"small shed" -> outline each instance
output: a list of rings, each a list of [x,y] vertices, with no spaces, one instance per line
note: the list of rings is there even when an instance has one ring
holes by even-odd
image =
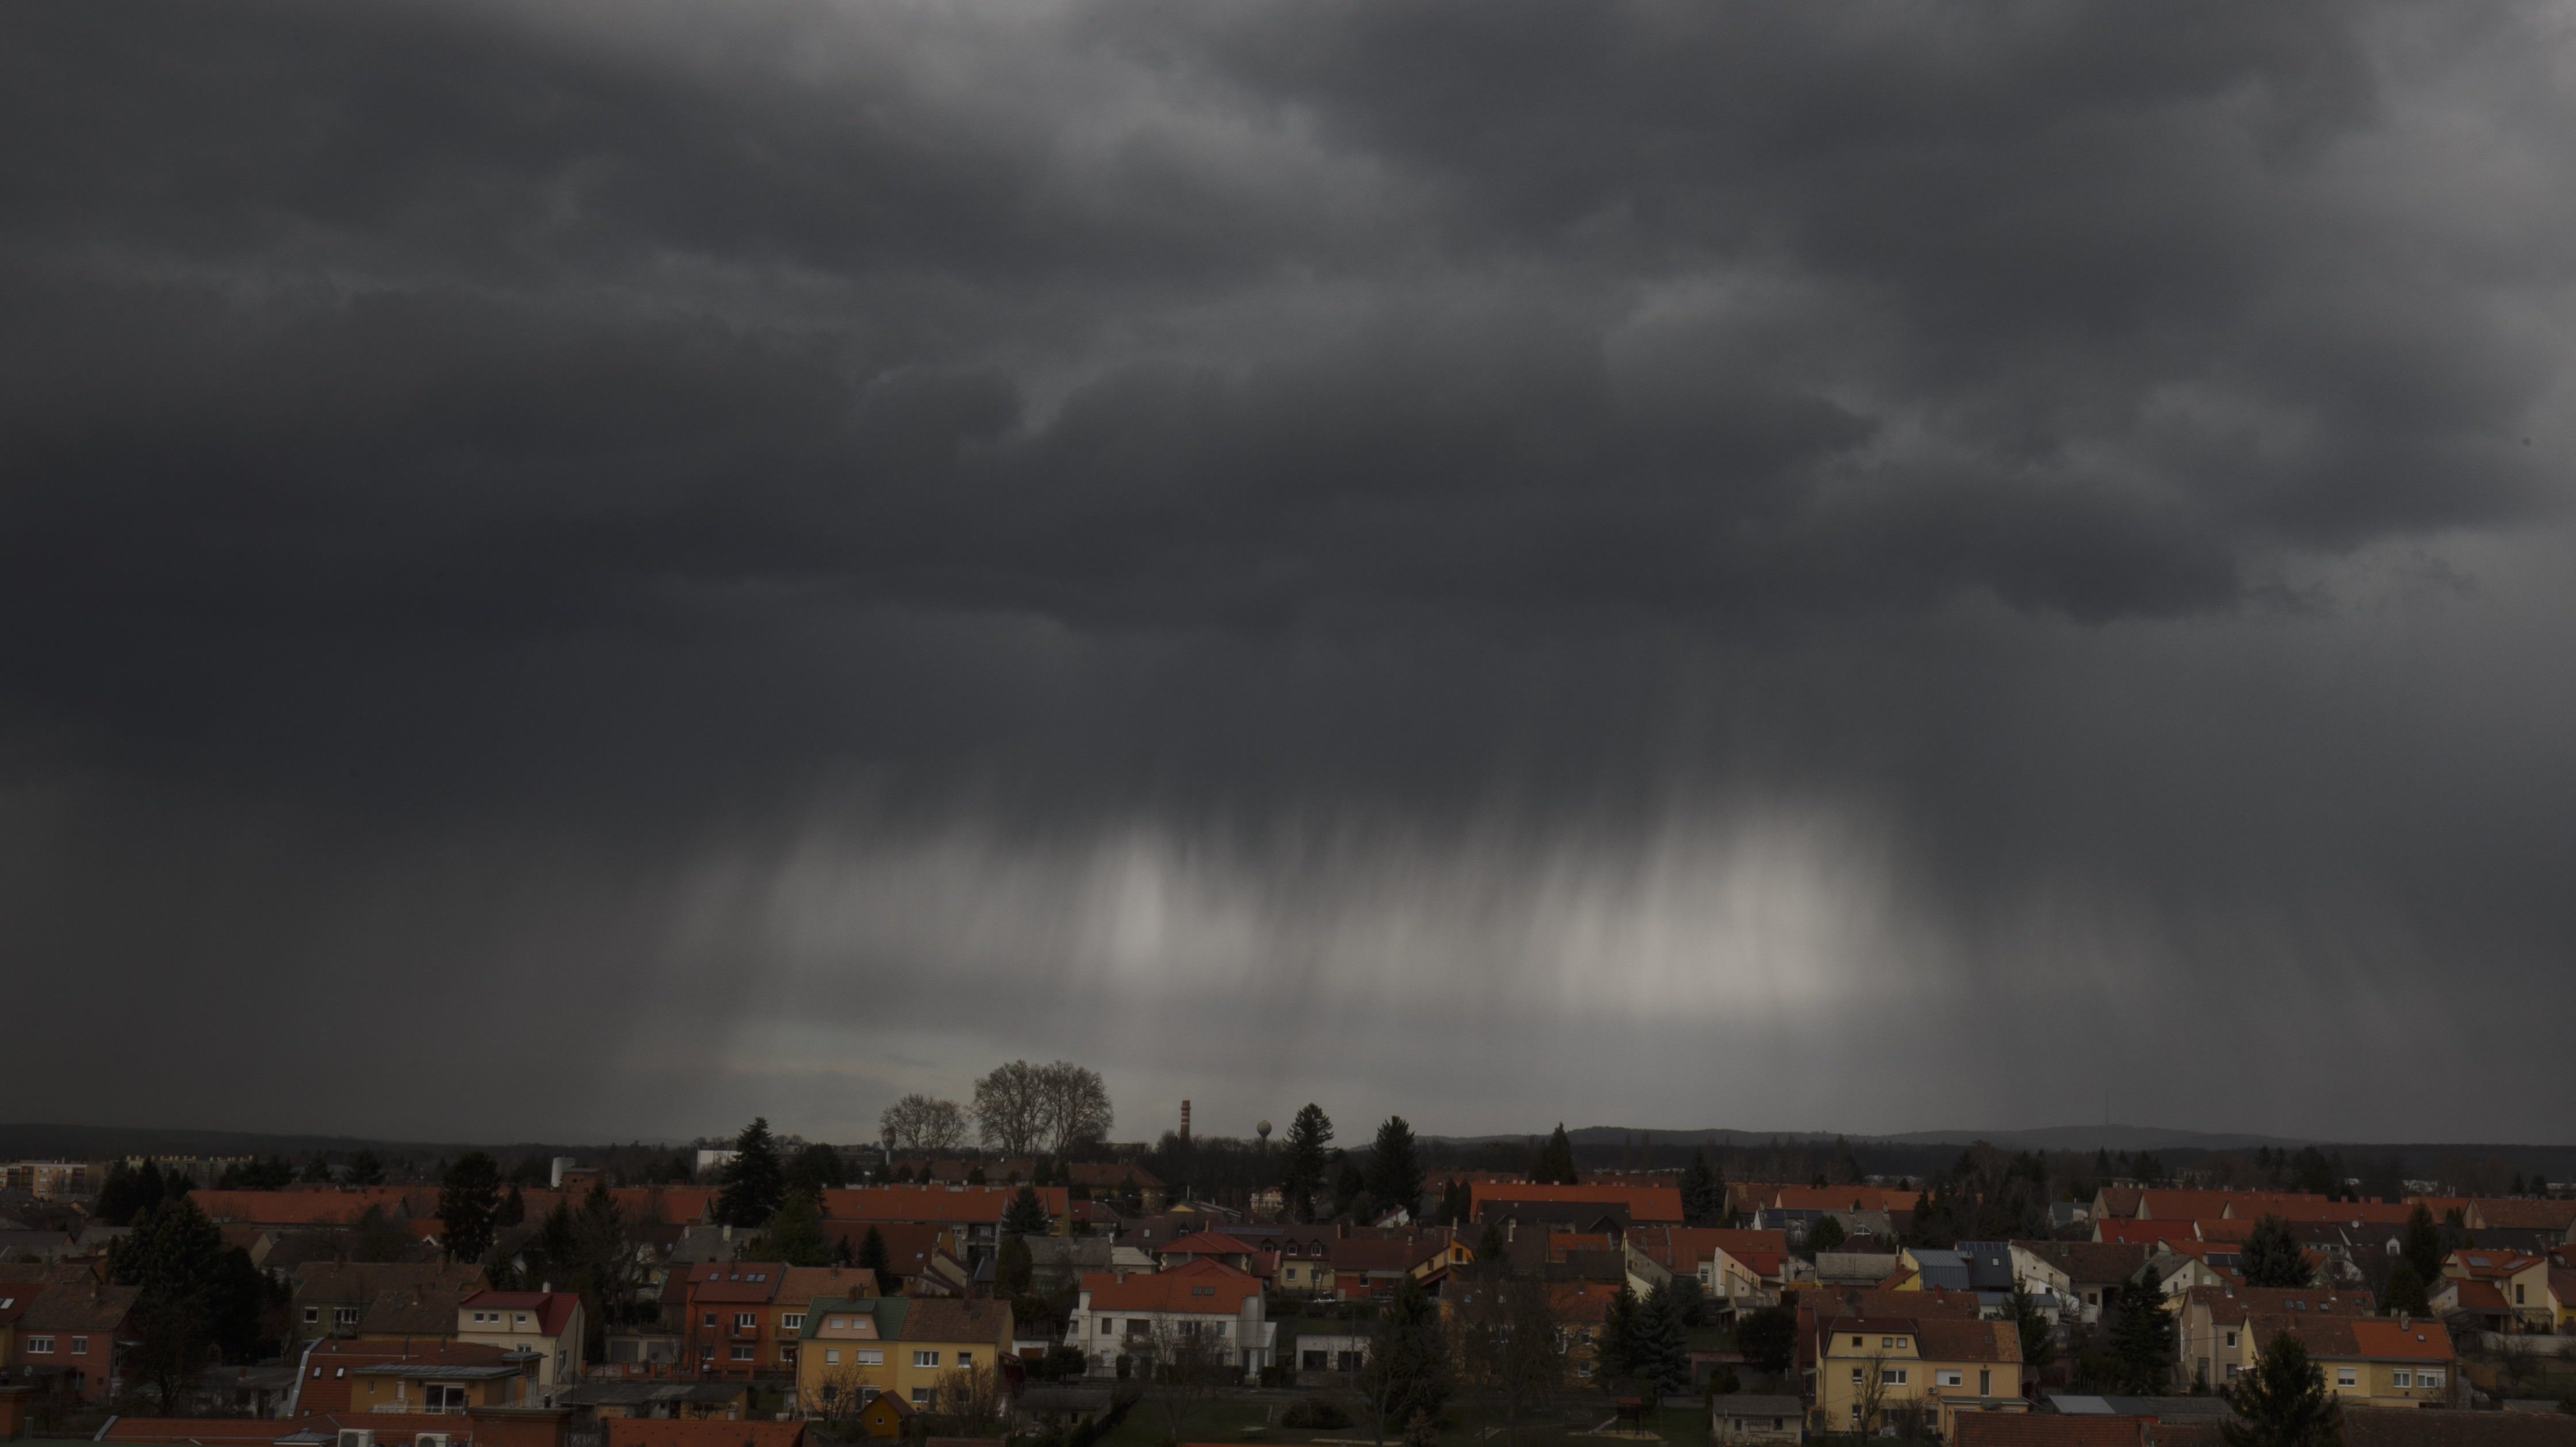
[[[1721,1394],[1711,1399],[1711,1438],[1714,1443],[1794,1443],[1802,1440],[1804,1407],[1798,1397],[1783,1395]]]

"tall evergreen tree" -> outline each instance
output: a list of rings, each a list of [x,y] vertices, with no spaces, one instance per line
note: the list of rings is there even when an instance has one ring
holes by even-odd
[[[2155,1286],[2142,1278],[2126,1282],[2118,1292],[2119,1319],[2113,1335],[2115,1377],[2122,1393],[2133,1395],[2163,1395],[2173,1366],[2175,1347],[2175,1323]]]
[[[495,1214],[495,1225],[503,1227],[521,1225],[526,1219],[526,1203],[521,1187],[513,1182]]]
[[[1050,1230],[1051,1218],[1042,1199],[1034,1188],[1022,1185],[1013,1197],[999,1226],[1003,1233],[1013,1235],[1044,1235]]]
[[[2314,1270],[2286,1221],[2278,1215],[2266,1214],[2257,1221],[2244,1244],[2239,1265],[2248,1286],[2267,1288],[2303,1288],[2314,1284]]]
[[[2422,1282],[2429,1283],[2438,1278],[2446,1255],[2441,1229],[2425,1204],[2419,1201],[2410,1210],[2401,1244],[2401,1254],[2406,1263],[2412,1266]]]
[[[832,1242],[826,1231],[818,1198],[809,1192],[792,1193],[767,1224],[753,1246],[750,1259],[775,1259],[790,1265],[811,1267],[829,1265],[832,1257]]]
[[[878,1227],[872,1224],[868,1227],[856,1257],[856,1265],[880,1274],[880,1278],[890,1270],[890,1252]],[[887,1284],[881,1279],[879,1283],[881,1289]]]
[[[767,1222],[783,1205],[787,1192],[784,1170],[765,1117],[758,1117],[737,1135],[734,1157],[725,1165],[716,1211],[719,1221],[740,1228],[757,1228]]]
[[[2275,1335],[2254,1364],[2227,1392],[2237,1418],[2220,1425],[2227,1447],[2341,1447],[2341,1416],[2319,1370],[2296,1335],[2285,1331]]]
[[[1580,1178],[1574,1159],[1570,1138],[1561,1122],[1556,1125],[1549,1139],[1539,1150],[1530,1170],[1531,1181],[1540,1184],[1579,1184]]]
[[[823,1190],[841,1188],[847,1185],[846,1169],[839,1153],[827,1144],[814,1143],[804,1146],[786,1167],[786,1184],[790,1192],[806,1192],[818,1194]]]
[[[2381,1295],[2382,1311],[2388,1314],[2420,1317],[2432,1315],[2425,1281],[2415,1270],[2411,1262],[2402,1259],[2392,1270]]]
[[[443,1172],[439,1203],[443,1243],[451,1261],[477,1264],[492,1248],[500,1202],[501,1169],[491,1155],[478,1150],[460,1157]]]
[[[1600,1335],[1596,1343],[1595,1378],[1606,1390],[1617,1392],[1631,1382],[1638,1370],[1641,1326],[1641,1302],[1624,1279],[1607,1307]]]
[[[1392,1114],[1377,1130],[1367,1174],[1368,1189],[1381,1211],[1401,1207],[1414,1214],[1420,1213],[1423,1180],[1414,1133],[1403,1117]]]
[[[1722,1175],[1712,1164],[1705,1146],[1697,1149],[1682,1173],[1680,1190],[1685,1223],[1690,1226],[1711,1227],[1719,1225],[1725,1213],[1726,1194]]]
[[[165,1194],[165,1180],[159,1168],[147,1159],[140,1168],[129,1170],[122,1161],[112,1165],[101,1187],[96,1203],[96,1215],[103,1224],[119,1227],[130,1226],[141,1213],[161,1204]],[[184,1190],[185,1182],[182,1176],[178,1181],[179,1189]]]
[[[373,1186],[385,1184],[385,1172],[381,1161],[371,1149],[361,1149],[352,1156],[347,1177],[347,1184],[362,1186]]]
[[[1382,1445],[1390,1424],[1402,1429],[1419,1417],[1436,1423],[1452,1389],[1451,1350],[1436,1307],[1418,1281],[1407,1275],[1381,1313],[1362,1375],[1362,1385],[1376,1413],[1378,1440]]]
[[[1282,1191],[1286,1208],[1297,1221],[1313,1220],[1315,1213],[1315,1199],[1325,1188],[1328,1159],[1326,1149],[1334,1134],[1331,1120],[1317,1104],[1309,1102],[1294,1116],[1282,1154]]]
[[[1683,1277],[1657,1283],[1639,1305],[1631,1345],[1631,1375],[1652,1382],[1654,1397],[1676,1394],[1688,1389],[1690,1377],[1686,1316],[1692,1304],[1674,1286]]]

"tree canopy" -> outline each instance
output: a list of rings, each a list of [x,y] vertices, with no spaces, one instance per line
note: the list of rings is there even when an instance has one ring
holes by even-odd
[[[1574,1159],[1572,1145],[1562,1122],[1556,1125],[1549,1139],[1538,1151],[1530,1170],[1530,1179],[1537,1184],[1579,1184],[1580,1178]]]
[[[741,1228],[760,1228],[783,1206],[787,1194],[785,1172],[765,1117],[758,1117],[741,1131],[734,1142],[734,1157],[723,1166],[722,1185],[715,1208],[719,1222]]]
[[[1314,1219],[1314,1199],[1324,1188],[1328,1161],[1327,1148],[1334,1135],[1332,1122],[1319,1105],[1310,1102],[1298,1111],[1291,1124],[1283,1150],[1282,1171],[1282,1193],[1288,1211],[1299,1221]]]
[[[1382,1210],[1400,1207],[1419,1213],[1424,1180],[1414,1134],[1402,1115],[1391,1115],[1377,1130],[1367,1173],[1367,1189]]]
[[[443,1244],[450,1259],[460,1262],[480,1262],[493,1246],[501,1198],[501,1171],[495,1159],[486,1152],[472,1151],[456,1159],[443,1173],[439,1204]]]
[[[2240,1376],[2227,1393],[2237,1419],[2220,1424],[2227,1447],[2341,1447],[2341,1416],[2317,1366],[2295,1334],[2283,1331],[2267,1344],[2250,1370]]]
[[[2283,1217],[2268,1213],[2258,1220],[2243,1245],[2239,1265],[2248,1286],[2264,1288],[2303,1288],[2314,1284],[2314,1271],[2304,1251]]]

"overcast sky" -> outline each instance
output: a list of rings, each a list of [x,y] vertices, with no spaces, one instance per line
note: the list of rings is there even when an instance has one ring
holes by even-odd
[[[1438,1133],[1583,1125],[1911,1130],[2121,1121],[2370,1139],[2567,1140],[2576,991],[2576,535],[2569,526],[2576,20],[2567,7],[1332,1],[105,4],[0,9],[0,904],[10,1118],[511,1139],[697,1135],[765,1113],[784,1130],[855,1140],[898,1092],[960,1092],[997,1060],[1073,1058],[1104,1070],[1125,1136],[1249,1127],[1318,1100],[1355,1136],[1391,1109]]]

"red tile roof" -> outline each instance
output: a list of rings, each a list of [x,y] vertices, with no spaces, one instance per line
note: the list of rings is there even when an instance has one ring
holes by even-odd
[[[1090,1309],[1236,1315],[1246,1297],[1258,1297],[1263,1289],[1258,1278],[1207,1258],[1197,1258],[1182,1266],[1158,1273],[1084,1273],[1080,1287],[1091,1294]]]
[[[1956,1417],[1951,1447],[2153,1447],[2152,1417],[2024,1412],[1960,1412]]]
[[[578,1294],[571,1292],[506,1292],[487,1290],[469,1295],[457,1304],[462,1309],[496,1311],[507,1313],[526,1312],[535,1318],[535,1324],[541,1333],[551,1336],[564,1331],[580,1301]],[[475,1329],[469,1318],[464,1329]]]
[[[934,1184],[832,1189],[822,1192],[825,1213],[828,1218],[856,1221],[998,1224],[1020,1187],[999,1186],[946,1186]],[[1067,1190],[1062,1187],[1035,1188],[1050,1215],[1063,1215],[1067,1208]]]
[[[1888,1211],[1909,1212],[1916,1208],[1922,1194],[1918,1191],[1859,1184],[1837,1186],[1785,1185],[1778,1190],[1773,1204],[1783,1209]]]
[[[1488,1202],[1530,1202],[1617,1205],[1627,1206],[1631,1222],[1679,1223],[1683,1218],[1678,1185],[1637,1185],[1619,1184],[1545,1185],[1523,1182],[1470,1182],[1470,1216],[1476,1215]]]
[[[805,1439],[804,1422],[780,1422],[617,1418],[606,1421],[605,1447],[801,1447]]]

